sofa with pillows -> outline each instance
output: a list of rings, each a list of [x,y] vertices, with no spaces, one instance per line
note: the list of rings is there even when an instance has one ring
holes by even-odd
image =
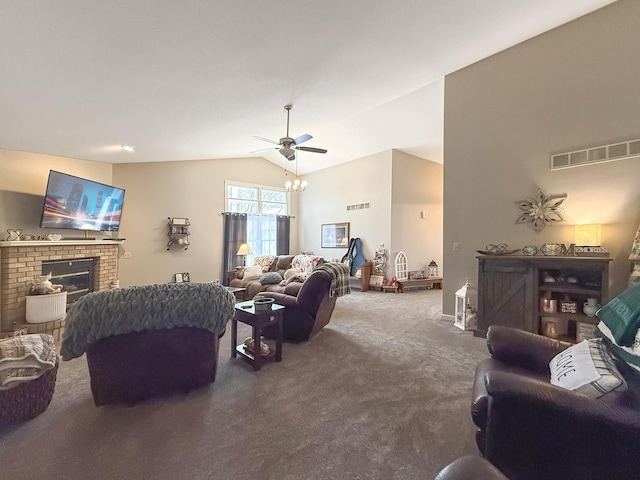
[[[257,293],[266,292],[284,293],[296,297],[303,283],[317,265],[324,263],[324,259],[318,256],[302,255],[265,255],[255,257],[253,265],[236,272],[234,277],[229,281],[229,286],[246,289],[246,298],[253,298]]]
[[[510,479],[539,479],[543,478],[582,479],[640,479],[640,284],[627,290],[597,311],[599,337],[575,345],[527,332],[500,326],[491,326],[486,337],[490,356],[477,365],[472,396],[471,414],[478,431],[476,440],[481,454]]]

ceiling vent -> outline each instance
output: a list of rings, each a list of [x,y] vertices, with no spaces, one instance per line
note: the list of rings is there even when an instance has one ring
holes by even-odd
[[[583,150],[557,154],[551,156],[551,170],[582,166],[597,163],[640,157],[640,140],[632,140],[630,141],[601,146]]]

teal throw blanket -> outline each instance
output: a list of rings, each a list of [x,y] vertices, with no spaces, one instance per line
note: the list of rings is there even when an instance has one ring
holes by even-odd
[[[223,286],[213,283],[174,283],[168,284],[137,286],[91,293],[82,297],[72,306],[67,314],[60,353],[64,361],[81,356],[91,345],[100,340],[111,336],[156,329],[166,329],[183,326],[205,328],[216,334],[224,333],[228,320],[234,315],[235,297]]]

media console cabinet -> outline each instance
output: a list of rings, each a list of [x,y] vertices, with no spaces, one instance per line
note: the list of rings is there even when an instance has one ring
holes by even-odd
[[[544,334],[543,321],[557,321],[559,325],[567,326],[567,331],[557,334],[558,338],[575,342],[577,329],[580,325],[595,326],[599,320],[594,317],[589,317],[583,313],[583,305],[587,298],[596,298],[598,304],[605,304],[608,300],[610,258],[596,257],[526,256],[500,256],[482,255],[478,257],[478,304],[476,336],[485,336],[490,325],[503,325],[534,333]],[[568,305],[575,302],[574,312],[563,312],[561,306],[564,303]],[[544,299],[556,301],[547,303],[545,308]]]

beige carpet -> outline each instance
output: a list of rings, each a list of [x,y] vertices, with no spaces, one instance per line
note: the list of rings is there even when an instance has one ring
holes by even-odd
[[[476,338],[441,319],[441,290],[420,290],[397,294],[359,291],[339,299],[331,322],[312,343],[284,345],[283,362],[267,365],[256,373],[241,358],[230,359],[230,328],[223,338],[218,377],[213,386],[189,394],[149,402],[132,407],[93,407],[85,357],[61,363],[54,398],[47,411],[35,419],[0,434],[0,478],[5,479],[66,479],[70,480],[135,479],[431,479],[447,463],[464,454],[475,453],[474,430],[469,414],[471,381],[476,362],[487,355],[484,339]],[[240,324],[239,339],[249,335],[249,327]]]

